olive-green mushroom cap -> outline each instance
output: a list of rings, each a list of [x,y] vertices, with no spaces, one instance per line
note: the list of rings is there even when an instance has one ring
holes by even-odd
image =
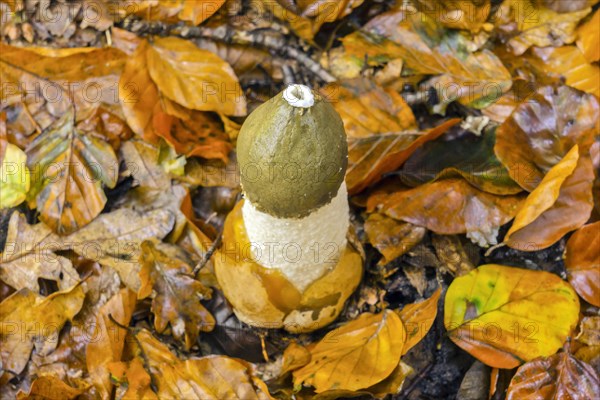
[[[257,108],[245,121],[238,136],[237,149],[238,159],[241,175],[241,183],[246,196],[258,210],[280,218],[300,218],[329,203],[336,195],[345,175],[348,155],[346,136],[341,119],[330,103],[312,91],[315,103],[308,107],[305,101],[299,101],[300,106],[292,106],[284,96],[285,90]],[[296,84],[292,93],[300,100],[308,94],[299,89],[309,90]],[[290,91],[286,93],[289,100]]]

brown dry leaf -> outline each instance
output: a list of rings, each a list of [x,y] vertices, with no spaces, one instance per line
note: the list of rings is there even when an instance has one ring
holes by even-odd
[[[182,8],[178,15],[180,19],[191,22],[194,25],[198,25],[207,19],[220,9],[219,8],[225,3],[225,0],[198,0],[190,1],[182,0]]]
[[[187,21],[194,25],[198,25],[218,11],[221,6],[225,3],[225,0],[129,0],[126,9],[130,14],[132,9],[135,14],[147,20],[159,20],[165,22],[178,22],[178,20]]]
[[[452,341],[487,365],[498,368],[514,368],[524,362],[542,356],[550,356],[556,352],[573,332],[578,321],[580,307],[577,295],[568,283],[551,273],[517,268],[494,264],[487,264],[479,267],[468,274],[454,279],[446,292],[444,310],[444,324]]]
[[[500,31],[504,30],[508,39],[508,45],[515,55],[521,55],[531,46],[545,47],[550,46],[556,47],[572,43],[577,39],[576,28],[580,20],[590,13],[591,6],[570,12],[557,12],[542,5],[537,4],[535,0],[511,0],[503,3],[496,13]]]
[[[215,322],[213,317],[199,301],[203,299],[210,299],[211,290],[205,287],[191,275],[192,269],[189,265],[180,260],[171,258],[156,247],[151,241],[142,242],[140,262],[142,266],[140,273],[141,287],[138,293],[139,298],[149,297],[152,292],[156,293],[152,302],[152,310],[155,316],[154,326],[158,333],[163,333],[170,323],[174,338],[185,341],[186,349],[190,349],[195,343],[200,331],[208,332],[214,328]]]
[[[596,10],[592,18],[578,28],[578,35],[577,46],[582,52],[586,60],[591,63],[600,60],[600,11]]]
[[[423,89],[432,88],[436,90],[439,103],[434,108],[435,112],[443,113],[449,103],[456,100],[463,104],[480,109],[484,108],[498,99],[502,94],[510,89],[512,82],[511,76],[498,57],[489,50],[472,51],[473,44],[458,31],[442,29],[435,19],[426,14],[417,12],[411,13],[400,7],[371,19],[364,28],[365,32],[353,33],[355,43],[363,43],[357,50],[375,46],[386,49],[387,58],[401,58],[408,69],[415,74],[438,75],[423,84]]]
[[[179,104],[190,109],[205,111],[214,111],[233,116],[244,116],[246,112],[246,100],[235,73],[229,65],[217,56],[210,52],[199,48],[189,41],[173,37],[154,39],[146,54],[149,73],[163,95]]]
[[[122,356],[125,338],[127,332],[116,324],[113,319],[123,326],[128,326],[136,305],[136,294],[132,291],[128,289],[122,289],[105,304],[99,309],[97,314],[92,337],[97,339],[90,342],[86,349],[86,365],[90,378],[98,392],[103,398],[109,397],[112,390],[112,385],[109,374],[109,364],[112,362],[120,361]]]
[[[409,350],[422,340],[431,328],[437,315],[438,303],[441,293],[441,288],[438,288],[429,298],[421,302],[406,305],[397,313],[402,321],[407,333],[407,338],[403,347],[402,355],[406,354]]]
[[[144,355],[145,365],[154,383],[158,398],[198,398],[216,400],[228,399],[261,400],[272,400],[265,383],[255,376],[251,365],[239,360],[223,356],[209,356],[201,358],[192,358],[185,360],[180,360],[162,343],[157,340],[145,329],[136,334],[135,339]]]
[[[587,61],[580,49],[574,46],[565,46],[561,47],[533,48],[531,51],[533,55],[527,58],[531,66],[538,71],[538,75],[542,76],[541,80],[546,80],[550,77],[556,77],[556,81],[564,81],[567,85],[594,95],[600,98],[600,67]]]
[[[579,150],[576,144],[564,158],[549,171],[537,187],[529,194],[522,207],[517,214],[514,222],[504,239],[504,243],[513,248],[525,251],[536,251],[551,246],[567,233],[580,227],[589,219],[593,207],[592,186],[594,178],[593,169],[589,157],[579,158]]]
[[[445,122],[436,127],[425,132],[403,132],[395,134],[383,134],[349,140],[348,168],[346,174],[346,181],[349,193],[354,194],[358,193],[367,187],[379,181],[385,173],[393,171],[400,167],[410,156],[421,145],[442,135],[451,127],[458,123],[460,119],[453,119]]]
[[[78,388],[73,388],[58,378],[51,376],[40,376],[34,380],[28,393],[21,391],[17,394],[17,400],[24,400],[29,399],[34,400],[38,399],[51,400],[71,400],[82,394],[85,390]]]
[[[596,346],[600,345],[600,316],[594,316],[590,317],[584,317],[581,322],[579,329],[579,333],[575,339],[579,342],[584,344],[588,346]]]
[[[113,382],[120,386],[126,386],[127,389],[123,395],[122,399],[154,400],[158,400],[157,395],[152,391],[151,386],[152,382],[149,374],[144,368],[143,361],[139,358],[135,358],[128,362],[114,362],[109,365],[110,376]]]
[[[596,222],[584,226],[578,229],[568,240],[565,251],[565,265],[567,269],[568,280],[577,292],[583,299],[599,308],[600,306],[600,222]]]
[[[509,171],[510,177],[526,190],[531,191],[538,185],[546,173],[565,156],[572,147],[577,144],[582,158],[588,153],[600,121],[600,107],[595,96],[583,93],[565,86],[562,86],[555,90],[550,87],[542,87],[525,102],[519,104],[511,115],[496,131],[495,154]]]
[[[37,354],[47,355],[54,350],[58,344],[58,335],[66,322],[72,320],[81,308],[85,296],[82,286],[78,285],[69,291],[56,292],[47,297],[43,297],[26,289],[18,291],[0,303],[0,338],[2,342],[0,353],[3,370],[19,374],[23,371],[35,346]]]
[[[60,290],[70,289],[80,281],[79,275],[68,258],[56,255],[53,251],[61,249],[60,240],[44,223],[29,225],[22,214],[15,212],[11,215],[7,230],[6,245],[0,256],[0,279],[17,290],[26,288],[36,293],[40,291],[38,279],[42,278],[55,281]]]
[[[378,134],[384,134],[397,133],[408,130],[413,130],[418,127],[412,111],[399,93],[394,90],[378,86],[370,80],[361,78],[340,83],[330,84],[324,87],[320,91],[336,110],[343,120],[346,133],[352,139],[364,138]]]
[[[282,358],[282,364],[281,375],[286,373],[300,368],[304,366],[310,362],[311,358],[311,354],[309,350],[305,347],[300,345],[293,341],[286,348],[283,353]]]
[[[402,322],[396,313],[390,310],[386,310],[378,314],[363,313],[356,319],[330,332],[320,341],[310,348],[311,360],[308,364],[293,373],[295,385],[309,385],[314,387],[317,394],[332,389],[354,391],[367,388],[380,382],[389,376],[399,364],[406,335]]]
[[[448,179],[425,184],[415,188],[393,193],[379,203],[369,202],[370,207],[377,206],[378,211],[395,219],[401,220],[418,226],[422,226],[438,234],[466,234],[473,241],[483,246],[497,243],[496,237],[500,226],[511,220],[516,214],[523,198],[517,195],[505,196],[497,196],[478,190],[462,179]]]
[[[443,267],[447,269],[453,276],[461,276],[466,274],[475,268],[471,259],[472,253],[468,251],[469,249],[462,243],[460,238],[456,235],[438,235],[434,234],[431,239],[435,250],[436,255]]]
[[[521,366],[512,379],[506,395],[506,400],[517,400],[527,398],[562,399],[594,399],[600,392],[600,382],[597,372],[588,364],[579,360],[565,350],[549,357],[540,358],[529,362]]]
[[[32,188],[28,196],[34,199],[42,221],[46,223],[52,230],[61,235],[72,233],[91,222],[102,210],[106,202],[103,185],[113,189],[118,179],[118,162],[112,147],[104,141],[95,137],[81,134],[74,126],[74,113],[72,109],[58,120],[48,129],[31,142],[26,151],[28,155],[28,166],[33,173]]]
[[[470,0],[462,1],[444,0],[440,1],[430,0],[416,0],[417,8],[421,11],[430,15],[434,12],[438,19],[439,23],[446,27],[456,29],[466,29],[475,32],[479,31],[488,18],[491,8],[491,4],[490,0]]]
[[[369,241],[383,256],[382,260],[377,264],[384,265],[409,251],[422,240],[426,233],[426,229],[412,224],[395,220],[379,213],[374,213],[369,216],[363,225]]]

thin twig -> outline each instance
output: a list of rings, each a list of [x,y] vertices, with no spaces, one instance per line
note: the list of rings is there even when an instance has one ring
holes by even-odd
[[[202,260],[196,265],[192,273],[193,278],[194,276],[195,278],[200,271],[208,262],[216,250],[220,245],[222,237],[222,229],[217,235],[215,239],[208,250],[204,254]]]

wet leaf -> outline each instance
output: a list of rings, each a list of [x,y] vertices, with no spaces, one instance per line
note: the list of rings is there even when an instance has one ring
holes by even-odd
[[[446,294],[444,324],[452,341],[475,357],[489,366],[509,369],[541,356],[548,356],[554,354],[572,333],[578,321],[579,303],[577,296],[571,286],[555,275],[544,271],[535,271],[492,264],[479,267],[468,274],[454,279]]]
[[[147,53],[147,60],[149,73],[161,92],[170,99],[187,108],[204,111],[217,111],[226,115],[241,116],[246,115],[246,103],[244,95],[235,74],[230,66],[211,52],[199,48],[189,41],[173,37],[156,39],[149,47]]]
[[[24,201],[30,186],[30,175],[27,166],[27,158],[25,153],[15,145],[7,142],[0,138],[0,167],[0,209],[15,207]]]
[[[525,251],[533,251],[549,247],[557,241],[565,234],[582,226],[588,219],[593,208],[592,185],[594,177],[592,167],[589,158],[578,158],[580,153],[576,144],[564,158],[549,171],[537,187],[529,194],[522,207],[517,214],[514,222],[504,239],[504,243],[511,247]]]
[[[474,52],[469,51],[470,43],[458,31],[446,30],[437,25],[436,20],[424,13],[405,13],[401,8],[379,15],[371,20],[364,28],[370,33],[361,37],[365,43],[364,47],[381,43],[387,40],[394,42],[395,46],[387,45],[389,57],[401,58],[409,69],[417,74],[438,75],[425,83],[425,88],[434,88],[437,92],[439,103],[433,110],[442,113],[450,102],[457,101],[475,108],[484,108],[496,100],[511,87],[512,82],[510,74],[496,55],[486,49]]]
[[[181,260],[170,258],[164,253],[155,247],[151,241],[142,242],[140,262],[142,266],[140,273],[141,287],[138,293],[138,298],[144,298],[155,292],[152,303],[152,310],[155,316],[154,325],[157,332],[161,333],[165,331],[170,323],[174,338],[184,341],[187,349],[194,345],[200,331],[210,331],[214,328],[215,320],[199,301],[203,299],[210,299],[211,290],[205,287],[191,275],[193,269]]]
[[[600,60],[600,13],[597,9],[592,17],[578,28],[578,34],[577,47],[582,51],[583,55],[588,62],[594,62]]]
[[[577,144],[581,155],[587,154],[598,126],[600,113],[598,101],[593,95],[585,94],[573,89],[562,86],[555,91],[550,87],[542,87],[525,102],[519,104],[510,117],[496,130],[496,142],[494,150],[498,158],[509,171],[510,177],[526,190],[531,191],[539,184],[546,173],[565,156],[572,147]]]
[[[61,380],[52,376],[43,376],[36,378],[32,383],[28,394],[21,391],[16,395],[18,400],[32,399],[59,400],[71,400],[82,394],[84,390],[77,388],[71,387]]]
[[[394,192],[377,204],[370,202],[369,208],[376,207],[382,213],[390,217],[424,227],[438,234],[466,234],[472,240],[483,245],[497,243],[496,237],[500,226],[511,220],[519,208],[522,200],[520,196],[497,196],[480,191],[462,179],[448,179],[425,184],[412,189]]]
[[[18,290],[26,288],[36,293],[40,290],[38,280],[40,278],[56,281],[57,285],[60,290],[70,289],[80,281],[79,275],[69,259],[55,254],[52,250],[58,250],[62,247],[59,243],[60,239],[44,224],[29,225],[22,214],[14,212],[9,222],[5,248],[0,257],[0,279]]]
[[[354,194],[358,193],[367,187],[379,181],[385,173],[393,171],[401,166],[417,148],[428,141],[433,140],[443,134],[460,120],[453,119],[423,133],[419,132],[403,132],[395,134],[384,134],[374,135],[349,141],[349,147],[348,166],[346,174],[346,181],[349,193]]]
[[[567,269],[568,280],[580,296],[588,302],[600,308],[600,222],[595,222],[584,226],[578,229],[568,240],[565,251],[565,265]]]
[[[383,380],[390,375],[398,365],[406,336],[406,332],[400,319],[394,311],[387,310],[377,314],[363,313],[357,319],[347,323],[341,327],[330,332],[310,349],[311,362],[293,373],[295,386],[301,384],[313,386],[318,394],[331,389],[342,390],[357,390],[367,388]]]
[[[406,354],[409,350],[422,340],[432,327],[437,315],[438,303],[441,293],[441,288],[438,288],[429,298],[421,302],[406,305],[398,313],[399,316],[403,323],[407,333],[407,338],[403,347],[402,355]]]
[[[128,289],[122,289],[105,304],[99,309],[97,314],[92,337],[97,339],[91,341],[86,348],[86,365],[92,381],[98,392],[103,397],[109,397],[112,390],[109,373],[109,363],[121,360],[125,338],[127,332],[116,324],[113,319],[123,326],[128,326],[136,304],[136,294]]]
[[[251,365],[236,359],[216,355],[199,358],[192,358],[185,360],[180,360],[163,344],[151,336],[148,331],[142,330],[135,337],[145,355],[147,370],[156,386],[156,393],[159,398],[196,398],[220,400],[225,399],[257,399],[261,400],[272,399],[264,383],[254,375]]]
[[[507,392],[507,400],[514,400],[526,398],[563,399],[569,398],[576,399],[593,399],[600,391],[600,382],[597,372],[589,365],[572,356],[569,352],[564,351],[554,355],[533,360],[521,366],[517,371],[511,382]]]
[[[106,202],[103,185],[112,188],[116,185],[118,173],[118,162],[112,147],[104,141],[93,136],[83,135],[74,127],[73,111],[67,113],[52,126],[31,142],[26,151],[28,156],[28,166],[32,172],[32,189],[30,196],[35,199],[41,220],[57,233],[63,235],[71,233],[88,224],[101,212]]]
[[[576,40],[576,27],[581,19],[591,12],[591,6],[570,12],[558,12],[544,6],[533,0],[510,0],[503,5],[497,13],[500,17],[498,22],[507,23],[507,27],[499,27],[507,30],[509,39],[508,44],[516,55],[521,55],[531,46],[545,47],[550,46],[559,46],[572,43]],[[503,21],[504,17],[508,20]]]
[[[58,335],[65,323],[73,318],[80,311],[84,298],[84,292],[82,287],[79,285],[69,291],[57,292],[45,298],[34,293],[27,289],[22,289],[4,300],[0,305],[0,337],[2,341],[2,348],[0,354],[4,371],[11,371],[18,374],[23,371],[35,346],[37,354],[47,354],[54,350],[58,344]]]
[[[494,131],[484,132],[480,138],[474,135],[465,136],[449,141],[443,141],[442,138],[426,143],[420,148],[416,150],[403,166],[399,173],[403,183],[413,187],[434,180],[459,176],[465,179],[478,189],[494,194],[504,195],[519,193],[521,189],[508,175],[506,168],[499,162],[494,153],[495,135]]]
[[[409,251],[422,240],[426,233],[426,229],[416,226],[412,224],[395,220],[379,213],[374,213],[369,215],[368,219],[365,221],[364,228],[370,243],[384,256],[379,264],[384,265]]]

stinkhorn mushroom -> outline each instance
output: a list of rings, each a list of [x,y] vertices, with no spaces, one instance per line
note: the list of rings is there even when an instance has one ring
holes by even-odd
[[[349,210],[345,180],[348,153],[346,137],[341,118],[327,101],[303,85],[290,85],[282,92],[259,107],[247,118],[240,131],[237,144],[237,154],[244,198],[226,218],[223,236],[223,245],[215,263],[216,276],[221,287],[239,319],[251,325],[269,328],[283,328],[292,332],[304,332],[320,328],[333,321],[340,313],[346,301],[359,284],[362,274],[362,259],[346,238],[349,227]]]

